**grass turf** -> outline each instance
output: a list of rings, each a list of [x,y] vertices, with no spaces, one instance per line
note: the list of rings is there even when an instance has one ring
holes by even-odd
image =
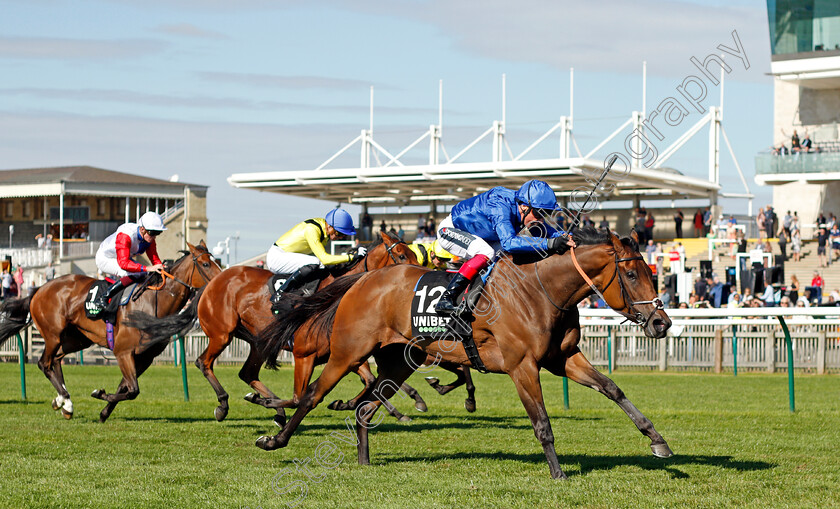
[[[29,401],[20,401],[18,366],[0,363],[0,507],[88,508],[273,507],[510,507],[840,507],[840,377],[796,376],[797,413],[788,412],[787,375],[739,374],[614,373],[612,377],[670,444],[676,455],[666,461],[652,457],[646,440],[618,407],[596,392],[570,383],[571,410],[563,410],[562,380],[544,372],[542,382],[561,466],[570,478],[566,481],[550,480],[547,464],[510,379],[502,375],[476,375],[478,411],[469,415],[463,408],[463,388],[441,398],[416,373],[409,381],[426,399],[430,412],[422,414],[397,396],[392,401],[414,421],[400,424],[387,415],[371,434],[371,467],[357,466],[355,447],[330,435],[347,431],[343,419],[351,413],[337,413],[320,406],[307,418],[286,449],[266,453],[253,445],[257,436],[278,431],[269,419],[271,412],[240,399],[249,390],[237,377],[238,368],[218,367],[217,374],[231,395],[229,417],[222,423],[214,421],[215,395],[195,367],[188,369],[191,401],[184,403],[179,368],[155,365],[140,378],[141,394],[137,400],[121,403],[106,424],[96,422],[103,403],[89,397],[91,390],[102,387],[113,391],[120,377],[117,367],[65,366],[65,377],[75,405],[75,417],[67,422],[49,407],[55,391],[34,365],[27,365]],[[280,371],[263,373],[262,379],[280,394],[290,393],[293,370],[284,366]],[[361,384],[351,375],[325,401],[354,396]],[[319,466],[316,455],[335,467]],[[444,382],[453,375],[437,371]]]

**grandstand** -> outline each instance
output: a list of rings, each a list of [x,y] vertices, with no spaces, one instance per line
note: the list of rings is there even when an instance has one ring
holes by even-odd
[[[755,181],[760,184],[773,186],[773,203],[777,210],[796,210],[805,224],[814,224],[820,212],[840,212],[840,133],[837,128],[840,121],[840,3],[816,0],[790,1],[770,0],[768,4],[769,31],[771,46],[771,73],[774,77],[775,94],[774,105],[773,148],[786,147],[778,155],[770,150],[757,155]],[[813,142],[814,151],[796,150],[792,136],[795,130],[800,141],[808,134]],[[802,238],[810,236],[811,230],[806,229]]]

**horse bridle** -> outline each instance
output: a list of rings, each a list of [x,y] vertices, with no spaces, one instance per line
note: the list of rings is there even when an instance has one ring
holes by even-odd
[[[391,258],[394,263],[398,265],[399,262],[394,255],[392,251],[397,245],[403,244],[408,245],[401,238],[399,241],[387,246],[386,248],[386,252]],[[369,258],[365,254],[364,261],[364,271],[368,273],[367,259]]]
[[[629,320],[645,328],[647,327],[654,314],[658,311],[664,309],[664,303],[657,297],[651,300],[643,301],[634,301],[630,299],[618,263],[645,259],[642,255],[637,256],[618,258],[618,251],[614,252],[615,268],[614,272],[610,280],[604,287],[605,292],[617,277],[624,305],[628,312],[618,311]],[[574,248],[570,248],[573,264],[583,278],[594,292],[606,303],[607,301],[602,292],[596,287],[594,283],[585,273],[580,266],[575,255]],[[638,310],[635,306],[644,304],[651,304],[655,307],[646,315]]]
[[[197,256],[191,253],[192,255],[193,268],[199,272],[205,283],[209,283],[210,279],[201,268],[198,259],[205,254],[210,255],[208,251]],[[184,286],[192,291],[199,289],[183,281],[166,271],[162,271],[161,276],[164,283],[166,278],[168,278]],[[162,289],[163,286],[156,288],[146,284],[146,287],[155,291]]]

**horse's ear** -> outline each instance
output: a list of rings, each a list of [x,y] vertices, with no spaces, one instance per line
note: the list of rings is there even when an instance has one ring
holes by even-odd
[[[387,232],[381,230],[380,229],[379,234],[382,240],[386,245],[390,245],[394,243],[393,239],[391,237]]]
[[[631,231],[630,237],[632,240],[638,244],[639,243],[639,239],[638,234],[635,228],[634,227]]]
[[[615,232],[609,231],[609,237],[611,242],[614,249],[617,253],[623,252],[623,246],[620,238]]]
[[[205,249],[203,250],[208,250],[208,249],[204,240],[205,239],[201,239],[199,243],[199,246],[203,248]]]
[[[186,243],[188,247],[191,252],[195,252],[196,251],[196,247],[188,242]]]

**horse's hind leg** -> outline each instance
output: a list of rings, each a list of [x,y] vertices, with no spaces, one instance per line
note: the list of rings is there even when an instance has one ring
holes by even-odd
[[[328,409],[341,411],[348,410],[355,410],[359,403],[372,388],[376,379],[371,370],[368,362],[364,362],[356,371],[364,385],[364,387],[360,393],[352,399],[345,402],[341,400],[335,400],[328,405]],[[400,412],[395,407],[391,406],[388,409],[388,413],[403,423],[412,420]]]
[[[475,387],[472,380],[471,375],[471,371],[469,367],[465,366],[458,367],[463,374],[465,381],[467,394],[467,398],[465,400],[465,408],[469,413],[475,412],[476,408],[475,391]]]
[[[135,357],[135,366],[136,376],[139,377],[151,364],[155,356],[150,353],[145,353]],[[100,422],[103,423],[107,420],[121,399],[114,401],[109,401],[100,413]],[[124,377],[120,383],[115,394],[124,394],[128,392],[129,385]]]
[[[209,335],[209,340],[207,348],[202,353],[195,361],[195,364],[209,382],[216,394],[219,404],[214,411],[214,416],[217,421],[223,421],[229,410],[228,402],[229,396],[215,375],[213,369],[214,362],[225,348],[229,345],[231,339],[230,335],[224,334],[222,335]]]
[[[651,448],[654,455],[663,458],[671,457],[673,453],[664,439],[655,429],[651,421],[640,412],[626,397],[621,389],[610,379],[596,370],[580,351],[567,358],[565,365],[565,376],[580,384],[597,390],[616,403],[627,414],[643,435],[651,439]]]
[[[447,370],[453,373],[457,376],[456,380],[447,385],[440,385],[439,379],[435,377],[425,377],[426,381],[441,395],[444,395],[456,388],[466,384],[466,388],[468,395],[465,401],[465,409],[469,412],[473,412],[476,410],[475,393],[475,387],[472,381],[469,367],[447,362],[440,362],[439,367]]]
[[[105,401],[110,404],[100,413],[100,422],[105,422],[116,404],[125,400],[134,400],[140,393],[137,377],[137,366],[135,363],[135,357],[133,353],[127,353],[121,355],[117,358],[119,366],[123,375],[123,379],[118,388],[118,392],[111,394],[106,393],[104,389],[94,390],[91,396]],[[144,362],[141,371],[142,372],[149,365]],[[110,411],[106,412],[110,406]],[[122,388],[126,390],[119,390]]]

